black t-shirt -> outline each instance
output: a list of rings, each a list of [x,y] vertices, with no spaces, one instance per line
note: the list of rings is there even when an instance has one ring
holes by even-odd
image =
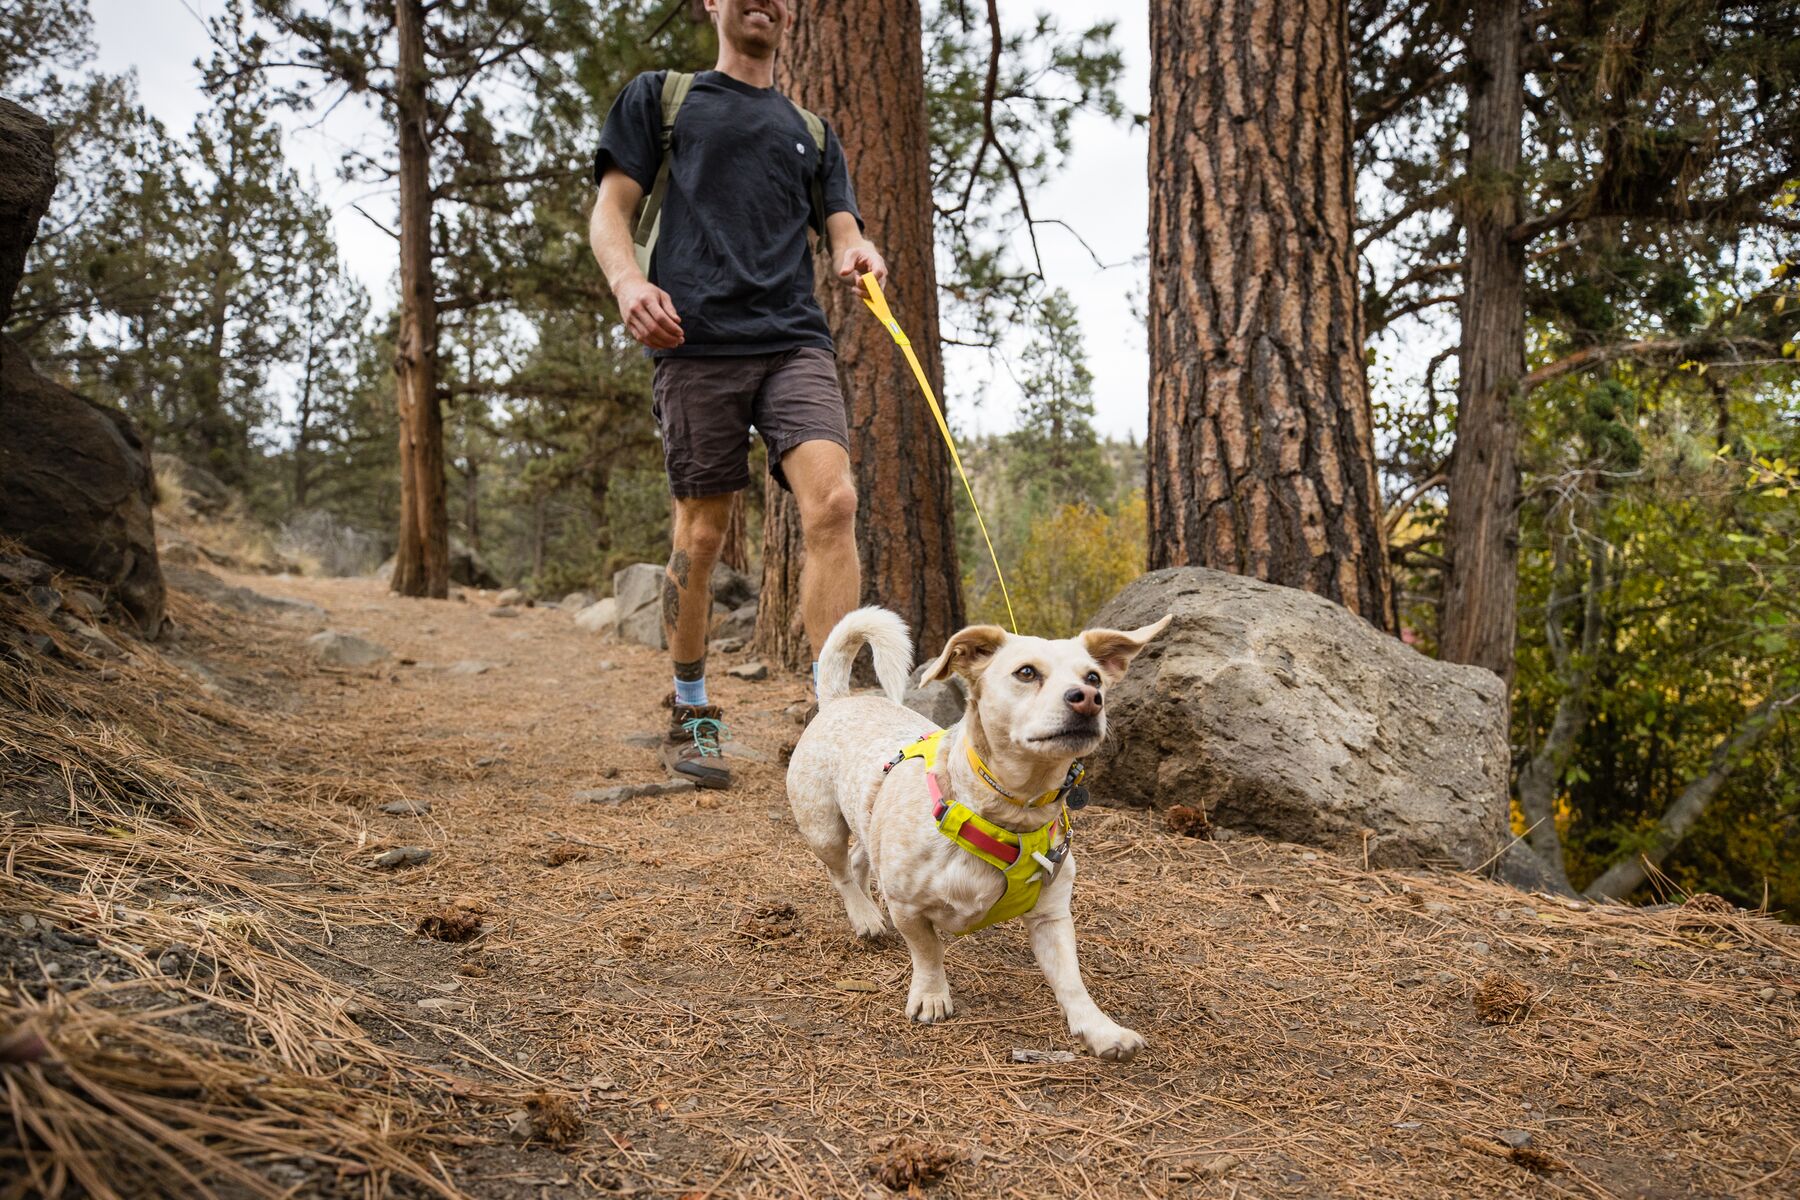
[[[813,266],[805,232],[812,218],[812,182],[821,181],[826,216],[849,211],[861,223],[841,146],[828,125],[823,156],[795,106],[775,88],[759,89],[715,70],[698,73],[679,111],[671,134],[670,174],[648,278],[669,293],[686,335],[682,347],[654,352],[658,357],[761,354],[804,347],[833,348],[828,326],[814,295]],[[639,74],[620,94],[605,119],[594,169],[595,183],[611,168],[621,169],[649,193],[661,160],[661,91],[666,71]]]

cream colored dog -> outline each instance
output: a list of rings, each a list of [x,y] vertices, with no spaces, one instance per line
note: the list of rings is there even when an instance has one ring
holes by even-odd
[[[899,750],[938,729],[929,719],[901,705],[913,653],[906,627],[896,615],[878,607],[852,611],[833,629],[820,656],[819,712],[796,745],[787,776],[790,804],[803,839],[828,870],[858,937],[878,938],[889,928],[870,893],[871,878],[878,883],[892,922],[911,951],[913,970],[905,1014],[927,1024],[951,1016],[954,1008],[943,965],[942,935],[964,932],[980,923],[1007,889],[1000,869],[974,856],[939,831],[922,761],[911,757],[883,772]],[[961,675],[970,698],[963,718],[944,735],[935,769],[942,795],[1006,830],[1024,834],[1057,819],[1060,803],[1033,808],[1007,796],[1032,799],[1062,786],[1075,759],[1098,748],[1106,731],[1102,689],[1122,679],[1130,662],[1170,621],[1168,617],[1136,631],[1092,630],[1064,641],[1014,636],[995,626],[970,626],[954,635],[924,674],[926,682]],[[1092,1001],[1079,972],[1070,902],[1077,870],[1070,849],[1024,917],[1032,948],[1074,1035],[1100,1058],[1128,1060],[1146,1044],[1140,1034],[1113,1021]],[[885,697],[850,694],[851,664],[862,644],[869,644]],[[969,747],[989,771],[991,784],[978,775]]]

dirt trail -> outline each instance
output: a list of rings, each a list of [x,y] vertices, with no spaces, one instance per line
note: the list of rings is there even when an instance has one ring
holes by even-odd
[[[796,729],[783,711],[805,694],[799,681],[738,682],[715,663],[713,689],[743,747],[735,790],[591,803],[578,792],[664,777],[644,736],[660,731],[667,677],[662,655],[576,631],[570,614],[541,608],[497,618],[487,595],[445,602],[399,600],[373,581],[238,577],[233,583],[323,606],[331,627],[377,640],[397,656],[373,670],[310,665],[294,628],[246,618],[235,637],[281,667],[248,703],[281,711],[360,785],[312,802],[344,838],[314,851],[388,890],[383,919],[338,927],[321,965],[371,1001],[362,1025],[435,1066],[570,1096],[584,1131],[562,1151],[523,1142],[494,1114],[452,1131],[434,1160],[448,1185],[483,1198],[628,1192],[649,1196],[872,1196],[922,1176],[931,1194],[962,1196],[1791,1196],[1800,1180],[1800,937],[1761,918],[1687,910],[1642,915],[1573,908],[1462,876],[1383,871],[1290,845],[1178,838],[1148,814],[1089,809],[1076,818],[1083,862],[1075,920],[1095,999],[1151,1043],[1136,1063],[1011,1062],[1013,1050],[1075,1050],[1017,927],[999,927],[949,948],[957,1017],[932,1028],[903,1019],[908,962],[902,947],[862,948],[788,818],[777,751]],[[419,917],[459,900],[484,912],[482,936],[458,946],[418,937]],[[432,850],[429,864],[390,875],[367,867],[382,850],[412,844]],[[1530,1007],[1484,1006],[1484,980],[1519,986]],[[424,817],[383,814],[381,800],[430,802]],[[338,1194],[299,1170],[300,1195]],[[444,670],[466,660],[493,664],[481,675]]]

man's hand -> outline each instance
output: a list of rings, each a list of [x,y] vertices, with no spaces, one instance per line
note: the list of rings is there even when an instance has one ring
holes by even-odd
[[[861,279],[865,273],[874,273],[878,285],[886,285],[887,267],[885,261],[872,244],[865,241],[845,247],[839,254],[837,262],[837,273],[843,283],[864,299],[869,299],[868,292]]]
[[[627,331],[633,338],[651,349],[664,350],[680,346],[685,340],[679,317],[668,294],[641,276],[623,283],[616,289],[622,320]]]

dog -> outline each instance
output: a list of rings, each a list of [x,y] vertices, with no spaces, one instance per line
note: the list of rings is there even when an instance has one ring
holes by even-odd
[[[997,626],[977,625],[959,630],[922,674],[924,683],[961,675],[968,698],[963,718],[931,743],[937,725],[902,704],[912,661],[911,637],[897,614],[870,606],[850,612],[831,631],[819,659],[818,712],[793,749],[786,780],[791,808],[804,842],[824,865],[858,937],[879,940],[890,928],[869,887],[877,882],[889,917],[911,953],[913,971],[904,1012],[914,1021],[932,1024],[954,1014],[940,937],[980,928],[998,905],[1036,897],[1023,916],[1032,948],[1074,1036],[1103,1060],[1128,1061],[1145,1046],[1144,1037],[1114,1021],[1093,1002],[1080,974],[1070,904],[1076,873],[1063,801],[1078,776],[1072,765],[1101,744],[1107,730],[1103,691],[1123,678],[1133,658],[1169,624],[1170,616],[1131,632],[1098,628],[1061,641],[1009,634]],[[995,848],[983,827],[1003,842],[1008,832],[1045,853],[1009,868],[975,852]],[[883,695],[850,695],[852,660],[868,644]],[[981,820],[959,826],[968,846],[945,833],[965,810]]]

